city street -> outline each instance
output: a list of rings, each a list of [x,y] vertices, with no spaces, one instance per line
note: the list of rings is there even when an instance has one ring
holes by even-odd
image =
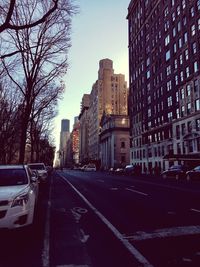
[[[182,267],[186,266],[195,267],[200,267],[200,181],[193,182],[170,180],[163,180],[157,177],[129,177],[121,175],[111,175],[105,172],[84,172],[72,170],[65,170],[54,173],[50,178],[49,185],[41,188],[39,204],[35,224],[32,228],[18,231],[1,231],[1,248],[0,267],[12,266],[71,267],[81,266],[106,267],[118,266],[129,267],[139,266],[172,267]]]

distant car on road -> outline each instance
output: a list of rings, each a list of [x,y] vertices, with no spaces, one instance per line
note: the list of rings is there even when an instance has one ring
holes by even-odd
[[[127,175],[132,175],[136,173],[136,169],[135,166],[131,165],[126,165],[124,169],[124,173]]]
[[[11,229],[22,227],[32,224],[34,219],[34,212],[36,207],[38,196],[38,181],[36,177],[27,165],[0,165],[0,228],[4,228]]]
[[[96,171],[96,165],[94,164],[87,164],[89,165],[85,165],[83,171]]]
[[[185,167],[182,165],[175,165],[171,166],[168,170],[163,171],[162,174],[161,174],[164,179],[169,178],[175,178],[177,180],[181,178],[185,178],[186,174],[186,170],[187,171]]]
[[[29,163],[28,166],[31,170],[36,170],[38,172],[39,178],[41,182],[45,182],[47,181],[48,173],[47,169],[46,168],[44,163]]]
[[[200,166],[196,166],[195,168],[191,170],[186,172],[186,178],[188,181],[193,180],[200,180]]]

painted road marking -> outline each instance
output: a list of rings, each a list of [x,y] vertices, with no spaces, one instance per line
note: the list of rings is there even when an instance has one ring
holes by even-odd
[[[42,255],[42,266],[45,267],[49,267],[49,256],[50,246],[49,242],[50,238],[50,217],[51,199],[52,189],[53,179],[51,178],[50,188],[49,190],[49,194],[48,199],[49,197],[48,204],[48,205],[46,213],[46,219],[45,228],[44,239]]]
[[[192,209],[192,208],[189,210],[200,213],[200,210],[196,209]]]
[[[128,236],[124,235],[124,238],[133,241],[139,241],[157,238],[176,237],[180,236],[193,235],[200,234],[200,226],[198,225],[196,226],[190,226],[178,227],[170,228],[158,229],[152,232],[144,232],[140,231],[135,233],[135,234]]]
[[[97,181],[99,182],[103,182],[104,183],[106,181],[98,179]]]
[[[75,219],[76,223],[80,223],[79,222],[81,218],[83,213],[84,214],[87,213],[87,209],[79,207],[75,207],[71,209],[71,211]]]
[[[113,188],[115,187],[109,189],[112,190],[114,191],[119,189],[117,188]]]
[[[67,178],[60,174],[59,174],[62,179],[69,184],[80,197],[89,207],[101,220],[112,232],[120,242],[124,245],[140,264],[142,264],[141,267],[153,267],[153,265],[149,263],[147,259],[126,239],[124,239],[123,235],[119,232],[117,228],[115,228],[108,219],[93,206],[81,192],[79,192],[75,186],[67,180]]]
[[[134,193],[140,194],[146,196],[147,196],[149,195],[145,193],[140,191],[135,190],[128,188],[125,189]]]
[[[72,264],[68,265],[58,265],[55,267],[91,267],[88,265],[77,265]]]

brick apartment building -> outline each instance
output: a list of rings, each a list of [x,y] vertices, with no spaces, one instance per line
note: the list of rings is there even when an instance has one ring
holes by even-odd
[[[149,171],[156,166],[159,166],[162,171],[172,164],[169,159],[174,157],[180,164],[183,157],[194,157],[199,158],[200,152],[200,0],[187,1],[183,0],[132,0],[129,5],[127,14],[129,33],[129,100],[128,100],[130,123],[131,151],[131,163],[141,164],[143,171],[146,167]]]

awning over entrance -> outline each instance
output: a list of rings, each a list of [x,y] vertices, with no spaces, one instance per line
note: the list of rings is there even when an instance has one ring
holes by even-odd
[[[171,154],[166,154],[163,158],[163,160],[174,161],[199,161],[200,163],[200,153],[190,154],[177,154],[169,153]]]

